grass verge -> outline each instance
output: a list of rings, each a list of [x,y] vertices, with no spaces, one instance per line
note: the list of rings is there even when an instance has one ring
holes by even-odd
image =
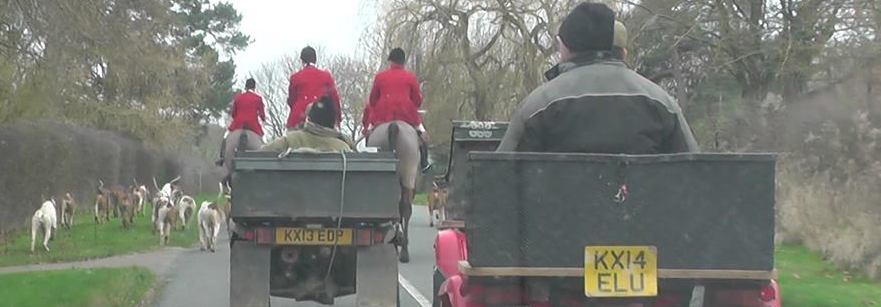
[[[112,218],[110,222],[100,225],[95,225],[92,211],[81,205],[78,209],[74,224],[70,230],[59,229],[55,238],[49,242],[49,253],[42,249],[42,233],[38,233],[35,252],[30,254],[30,229],[14,237],[14,239],[0,247],[0,267],[29,264],[65,262],[108,257],[118,255],[151,250],[159,247],[159,239],[158,234],[153,234],[151,220],[149,213],[144,216],[140,215],[136,216],[134,228],[123,229],[120,219]],[[190,247],[198,241],[198,231],[194,212],[186,230],[173,230],[169,242],[170,246]],[[217,196],[203,196],[197,198],[197,210],[203,200],[212,199]]]
[[[134,306],[139,305],[143,297],[156,278],[149,270],[138,267],[124,268],[79,269],[5,274],[0,275],[0,295],[3,299],[0,305],[21,307],[30,306],[93,306],[97,307],[112,306]]]
[[[861,276],[841,271],[831,264],[825,261],[815,253],[802,246],[785,245],[777,248],[776,257],[776,266],[779,271],[779,278],[784,306],[816,307],[825,306],[881,306],[881,283],[875,282]]]
[[[425,193],[417,193],[414,198],[413,205],[423,205],[421,206],[427,205],[427,194]]]

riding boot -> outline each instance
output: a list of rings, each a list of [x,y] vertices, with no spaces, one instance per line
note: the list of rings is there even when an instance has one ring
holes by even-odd
[[[220,167],[222,167],[224,163],[223,164],[224,158],[224,154],[226,146],[226,138],[223,138],[222,142],[221,143],[219,154],[219,160],[216,161],[215,164]]]
[[[420,168],[423,173],[427,172],[430,168],[429,157],[428,144],[423,140],[421,136],[422,132],[417,132],[419,135],[419,140],[420,162]]]

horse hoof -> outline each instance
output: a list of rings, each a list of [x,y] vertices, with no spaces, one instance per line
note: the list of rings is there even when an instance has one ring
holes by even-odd
[[[406,250],[403,250],[400,255],[399,260],[402,263],[409,263],[410,259],[409,254]]]

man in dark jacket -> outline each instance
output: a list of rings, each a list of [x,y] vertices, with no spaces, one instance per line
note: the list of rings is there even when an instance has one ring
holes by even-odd
[[[698,145],[676,101],[661,88],[630,69],[623,62],[624,49],[617,45],[623,45],[622,36],[627,34],[622,24],[616,25],[613,11],[603,4],[582,3],[564,19],[557,37],[562,62],[545,74],[549,81],[532,92],[523,102],[513,117],[498,151],[600,153],[621,154],[655,154],[699,151]]]

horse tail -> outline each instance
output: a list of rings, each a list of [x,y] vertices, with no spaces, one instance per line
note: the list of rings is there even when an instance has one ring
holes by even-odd
[[[392,151],[397,151],[397,144],[399,132],[400,128],[396,122],[391,122],[387,130],[388,134],[388,142],[389,146]]]

